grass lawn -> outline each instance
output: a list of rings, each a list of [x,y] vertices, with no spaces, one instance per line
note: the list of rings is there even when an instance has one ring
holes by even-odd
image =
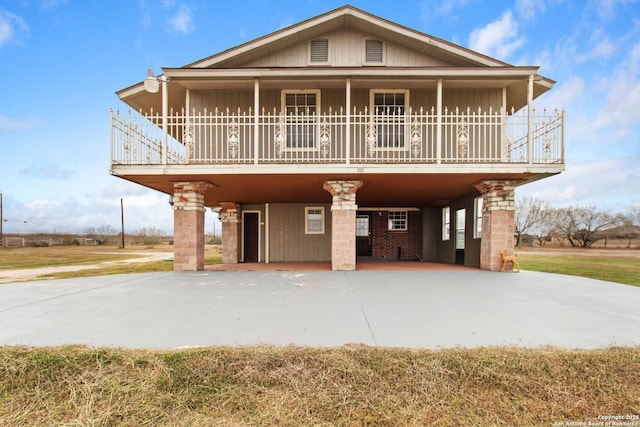
[[[614,282],[636,286],[640,286],[640,258],[636,257],[626,256],[624,251],[615,252],[611,255],[605,256],[584,256],[573,254],[571,249],[553,254],[539,254],[534,251],[518,251],[518,258],[521,269],[536,271],[572,275]]]
[[[384,349],[361,346],[346,346],[332,349],[316,349],[297,347],[219,347],[166,351],[99,349],[80,347],[39,348],[0,347],[0,426],[68,425],[133,426],[146,425],[233,426],[237,425],[326,426],[478,425],[547,426],[569,422],[597,422],[602,415],[640,415],[640,348],[612,348],[603,350],[575,351],[546,348],[531,350],[498,347],[492,348],[439,350]]]

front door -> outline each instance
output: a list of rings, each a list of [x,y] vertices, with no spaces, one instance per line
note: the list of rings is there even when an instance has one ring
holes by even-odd
[[[358,212],[356,216],[356,255],[362,257],[372,257],[371,229],[371,212]]]
[[[258,262],[259,230],[259,212],[243,212],[243,262]]]

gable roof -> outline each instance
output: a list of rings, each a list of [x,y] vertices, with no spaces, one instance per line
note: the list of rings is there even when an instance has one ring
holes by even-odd
[[[277,51],[304,40],[311,39],[341,28],[351,28],[409,48],[418,52],[460,67],[503,67],[509,64],[463,47],[384,19],[349,5],[345,5],[332,11],[306,20],[184,66],[183,68],[204,68],[233,67],[264,55],[269,52]]]

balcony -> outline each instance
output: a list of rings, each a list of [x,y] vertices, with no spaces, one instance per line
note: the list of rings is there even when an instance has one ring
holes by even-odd
[[[304,164],[346,164],[351,165],[398,164],[466,164],[470,166],[483,164],[502,165],[564,165],[564,112],[529,111],[516,112],[445,109],[440,113],[432,109],[407,110],[404,114],[372,114],[367,110],[347,112],[341,109],[319,114],[287,116],[274,111],[212,111],[170,112],[165,116],[154,112],[147,114],[111,112],[111,166],[192,165],[227,165]]]

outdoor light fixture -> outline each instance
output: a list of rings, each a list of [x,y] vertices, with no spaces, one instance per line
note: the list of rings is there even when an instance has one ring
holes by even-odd
[[[169,205],[173,206],[174,204],[174,199],[172,194],[171,196],[170,194],[169,199],[168,201]]]
[[[163,134],[162,157],[162,163],[166,165],[167,161],[166,155],[167,151],[168,125],[168,84],[169,80],[165,75],[155,77],[152,69],[148,69],[147,76],[143,82],[144,87],[147,92],[152,94],[157,93],[160,89],[160,83],[162,83],[162,124]]]

